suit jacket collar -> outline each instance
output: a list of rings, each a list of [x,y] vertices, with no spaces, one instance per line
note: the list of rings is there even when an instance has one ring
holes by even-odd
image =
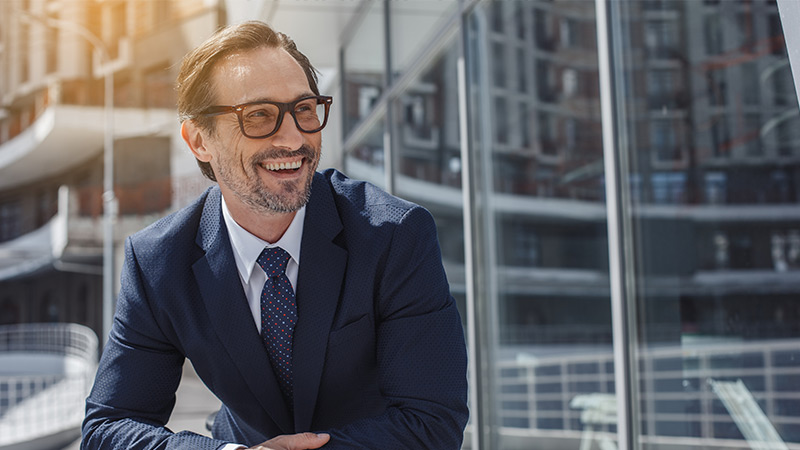
[[[294,419],[297,432],[310,430],[325,359],[329,332],[340,300],[340,292],[346,268],[347,251],[335,241],[343,228],[330,185],[322,174],[316,173],[313,181],[311,197],[307,207],[301,246],[301,263],[299,269],[296,297],[298,310],[298,322],[294,331],[293,364],[294,386]]]
[[[200,220],[196,241],[206,254],[193,265],[194,273],[214,330],[253,394],[254,400],[260,403],[264,411],[284,433],[293,433],[292,420],[271,366],[268,355],[253,320],[237,271],[228,235],[221,212],[221,192],[215,187],[209,191]],[[262,423],[265,418],[247,418],[254,424]]]
[[[270,418],[286,433],[310,430],[326,354],[328,336],[339,301],[339,294],[346,267],[347,251],[334,241],[343,229],[331,188],[322,174],[316,173],[312,183],[312,194],[307,206],[301,248],[296,297],[298,310],[298,321],[294,333],[293,364],[294,386],[294,418],[290,416],[265,350],[253,321],[238,276],[227,232],[222,217],[220,192],[218,188],[211,189],[205,203],[197,236],[197,244],[205,251],[205,256],[198,260],[193,267],[205,304],[216,332],[259,403]]]

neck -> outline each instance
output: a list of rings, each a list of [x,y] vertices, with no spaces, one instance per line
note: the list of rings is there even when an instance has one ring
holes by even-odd
[[[284,213],[256,211],[241,202],[231,193],[226,193],[224,189],[222,193],[231,216],[239,225],[250,233],[271,244],[277,242],[283,235],[296,215],[296,211],[288,213]]]

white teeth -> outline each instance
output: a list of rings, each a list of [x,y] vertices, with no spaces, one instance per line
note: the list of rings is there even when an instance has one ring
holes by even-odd
[[[302,164],[302,160],[286,163],[280,163],[264,164],[264,167],[268,170],[273,170],[271,171],[279,170],[292,169],[296,169],[300,168]]]

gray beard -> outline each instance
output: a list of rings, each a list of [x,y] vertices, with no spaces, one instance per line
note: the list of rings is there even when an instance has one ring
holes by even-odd
[[[300,209],[307,204],[310,198],[312,180],[314,176],[309,176],[304,186],[299,189],[292,184],[285,185],[280,194],[269,191],[259,184],[254,191],[248,195],[238,191],[234,191],[238,198],[244,203],[251,207],[253,210],[263,214],[288,213],[294,212]]]
[[[253,156],[249,162],[252,171],[255,175],[242,180],[231,174],[227,164],[221,164],[216,174],[222,182],[227,185],[240,201],[256,212],[267,215],[291,213],[298,210],[307,204],[310,198],[313,175],[318,165],[317,152],[305,147],[291,154],[299,154],[305,157],[307,162],[314,165],[303,186],[299,186],[291,182],[281,183],[278,192],[268,190],[261,182],[257,175],[259,168],[259,162],[270,157],[284,156],[284,152],[262,152]]]

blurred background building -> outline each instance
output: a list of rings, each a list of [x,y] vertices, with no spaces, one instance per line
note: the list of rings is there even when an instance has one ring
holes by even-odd
[[[775,0],[437,0],[5,0],[0,7],[0,323],[72,322],[86,325],[102,336],[104,117],[103,77],[113,72],[115,218],[113,241],[117,261],[126,235],[183,206],[207,186],[178,133],[173,84],[181,57],[222,24],[261,18],[291,36],[321,72],[321,91],[335,96],[332,119],[324,132],[323,162],[427,207],[436,218],[447,274],[461,311],[470,349],[472,418],[464,448],[501,449],[564,448],[593,445],[659,449],[681,447],[701,449],[800,448],[800,116],[779,6]]]

